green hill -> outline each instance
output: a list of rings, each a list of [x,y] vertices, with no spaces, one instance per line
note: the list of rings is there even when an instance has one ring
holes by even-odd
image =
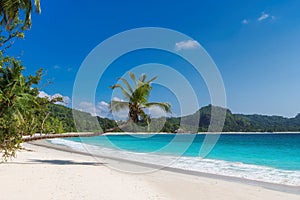
[[[51,104],[49,108],[51,113],[51,117],[55,118],[61,121],[62,123],[63,128],[63,132],[85,132],[89,131],[98,132],[104,131],[107,129],[117,126],[116,122],[112,120],[106,118],[102,118],[93,116],[89,113],[76,110],[63,106],[64,105]],[[76,120],[74,120],[73,115],[73,110],[76,114]]]
[[[254,114],[255,115],[234,114],[228,109],[217,107],[216,108],[220,110],[226,111],[226,117],[223,129],[224,132],[272,132],[295,131],[300,131],[300,113],[294,118],[287,118],[280,116],[270,116]],[[198,131],[207,131],[210,122],[211,114],[211,110],[212,106],[210,105],[199,109],[195,114],[184,117],[193,120],[193,116],[199,113],[200,117]]]
[[[252,115],[234,114],[228,109],[216,107],[216,111],[226,111],[226,117],[223,129],[224,132],[271,132],[294,131],[300,131],[300,114],[293,118],[287,118],[280,116]],[[89,131],[94,131],[96,132],[101,131],[98,124],[99,124],[103,131],[117,126],[116,122],[113,120],[105,118],[95,117],[88,113],[76,110],[75,110],[77,118],[75,123],[73,116],[73,109],[60,105],[54,105],[50,105],[51,116],[54,118],[59,120],[62,124],[64,132]],[[210,122],[212,105],[203,107],[192,115],[185,116],[181,118],[168,118],[161,132],[186,132],[207,131]],[[183,122],[184,126],[180,126],[180,122]],[[194,127],[196,123],[198,126]],[[158,120],[157,118],[152,120]],[[142,122],[141,125],[145,125]]]

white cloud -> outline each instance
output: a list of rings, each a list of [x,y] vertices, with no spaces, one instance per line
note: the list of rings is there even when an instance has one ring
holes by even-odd
[[[152,117],[150,118],[154,117],[152,118],[162,117],[166,117],[167,115],[167,114],[164,110],[157,106],[153,106],[149,108],[147,114],[148,114]]]
[[[103,101],[102,101],[98,103],[98,106],[102,107],[103,106],[107,108],[109,108],[109,104],[107,102]]]
[[[185,41],[177,42],[175,45],[175,50],[178,51],[182,50],[195,49],[200,47],[200,45],[197,41],[193,40],[187,40]]]
[[[76,109],[80,110],[81,111],[90,113],[93,116],[97,116],[97,111],[95,106],[90,102],[82,101]]]
[[[242,22],[242,24],[246,24],[245,25],[250,23],[250,21],[246,19],[245,18]]]
[[[263,12],[259,18],[256,20],[261,21],[268,19],[270,16],[269,14]]]
[[[56,65],[52,68],[57,69],[59,69],[62,68],[58,65]]]
[[[50,94],[49,96],[46,92],[42,91],[40,91],[38,95],[38,97],[43,98],[47,97],[50,98]]]
[[[67,96],[63,96],[63,100],[64,104],[69,105],[70,105],[71,101],[71,99]]]
[[[40,91],[38,96],[41,98],[49,98],[51,100],[57,97],[61,97],[63,98],[63,102],[58,102],[55,104],[68,105],[72,102],[71,101],[70,97],[61,95],[62,94],[57,93],[53,95],[50,95],[43,91]]]
[[[270,13],[262,12],[260,16],[256,19],[257,22],[261,22],[266,20],[271,21],[275,21],[277,18],[273,15],[268,14]],[[241,23],[245,25],[249,24],[251,22],[256,21],[252,19],[253,20],[248,19],[244,18],[246,19],[243,19]]]
[[[52,67],[56,70],[62,70],[67,72],[71,72],[73,69],[73,68],[69,66],[63,67],[59,65],[55,65]]]
[[[124,100],[117,97],[113,97],[112,100],[113,101],[119,101],[124,102]]]
[[[129,117],[128,116],[129,109],[124,109],[122,110],[117,112],[113,112],[113,114],[112,114],[114,119],[117,120],[125,120]]]
[[[106,118],[111,118],[110,108],[108,103],[107,102],[101,101],[102,102],[98,102],[96,109],[96,112],[99,117]]]
[[[129,109],[124,109],[122,110],[121,110],[117,112],[113,112],[112,114],[114,119],[117,120],[123,120],[127,119],[128,115]],[[123,102],[126,100],[117,97],[113,97],[112,100],[113,101],[118,101]]]
[[[75,108],[81,111],[87,112],[91,114],[93,116],[98,116],[102,118],[113,118],[117,120],[124,119],[124,120],[127,118],[128,114],[128,109],[125,109],[119,112],[114,112],[113,115],[110,111],[109,103],[102,101],[98,102],[95,106],[93,103],[85,101],[83,101]]]

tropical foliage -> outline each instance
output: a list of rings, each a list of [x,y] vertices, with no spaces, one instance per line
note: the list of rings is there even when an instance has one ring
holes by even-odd
[[[23,21],[23,29],[25,28],[29,28],[31,25],[31,14],[34,6],[36,8],[36,12],[39,13],[41,12],[40,4],[40,0],[33,0],[35,1],[27,0],[0,0],[0,16],[2,16],[1,24],[0,25],[5,25],[6,29],[10,29],[14,26],[11,26],[16,22]],[[22,19],[21,16],[25,16]]]
[[[40,13],[41,11],[40,4],[40,0],[33,0],[35,1],[27,0],[0,0],[0,26],[2,27],[0,30],[0,53],[3,54],[9,48],[13,45],[16,39],[20,38],[24,38],[24,30],[31,28],[31,14],[35,6],[36,13]]]
[[[89,113],[84,112],[66,107],[62,105],[53,104],[49,104],[48,106],[50,113],[49,119],[50,118],[54,119],[52,120],[57,120],[62,123],[62,128],[63,132],[99,132],[103,131],[106,132],[107,130],[117,126],[116,121],[105,118],[101,118],[97,116],[93,116]],[[73,116],[74,113],[77,116],[78,120],[76,120],[76,126]]]
[[[60,132],[59,121],[53,121],[53,118],[48,118],[49,113],[48,105],[58,101],[62,101],[61,97],[54,98],[52,99],[39,97],[39,91],[37,87],[41,79],[42,73],[42,69],[38,70],[34,76],[31,75],[27,77],[23,76],[24,67],[21,62],[11,57],[0,57],[0,64],[1,65],[0,72],[0,152],[2,152],[4,157],[14,156],[16,149],[20,148],[20,144],[22,140],[22,135],[30,135],[39,132],[50,132],[45,123],[51,123],[52,130],[54,126],[55,129],[52,132]]]
[[[127,109],[129,110],[128,115],[128,120],[126,125],[133,125],[143,121],[147,123],[146,124],[149,129],[150,117],[146,114],[145,109],[149,108],[152,106],[156,106],[162,109],[166,112],[171,112],[171,107],[169,103],[161,102],[150,102],[148,101],[151,89],[151,82],[155,80],[158,77],[154,77],[148,80],[146,74],[142,74],[140,78],[136,79],[135,75],[130,72],[129,74],[133,84],[132,87],[129,82],[124,78],[119,78],[119,80],[123,82],[123,85],[119,84],[114,84],[116,85],[111,86],[111,89],[120,89],[122,92],[126,101],[122,101],[112,100],[110,106],[112,112],[117,112],[121,110]]]
[[[33,2],[30,0],[0,0],[0,14],[1,18],[0,25],[1,26],[0,33],[0,151],[5,159],[8,157],[15,155],[15,151],[20,148],[20,144],[22,141],[22,136],[26,134],[31,134],[38,131],[43,131],[43,126],[40,122],[47,118],[45,115],[47,104],[58,101],[61,101],[61,98],[51,99],[43,99],[38,97],[39,91],[36,85],[40,82],[42,74],[42,70],[38,70],[35,75],[26,77],[23,75],[24,67],[21,62],[13,57],[6,55],[6,50],[13,45],[15,39],[24,37],[24,30],[30,28],[31,24],[31,13],[34,6],[37,12],[40,12],[40,1],[36,0]]]

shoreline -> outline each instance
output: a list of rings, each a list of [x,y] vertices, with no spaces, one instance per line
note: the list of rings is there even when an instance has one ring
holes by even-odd
[[[131,165],[136,165],[142,167],[154,169],[158,169],[164,171],[172,172],[177,174],[190,175],[196,177],[208,178],[210,179],[219,180],[252,186],[255,186],[279,192],[284,192],[284,193],[300,195],[300,187],[274,183],[259,181],[236,177],[201,172],[170,167],[165,167],[158,165],[129,160],[120,158],[104,156],[92,155],[101,159],[105,159],[125,163]],[[60,151],[78,154],[93,157],[87,152],[78,151],[66,146],[61,145],[53,144],[44,140],[38,140],[40,141],[29,142],[29,144],[51,149],[54,149]]]
[[[93,132],[68,132],[70,133],[52,134],[35,134],[31,136],[23,136],[22,138],[24,142],[28,142],[31,141],[49,139],[58,138],[79,137],[90,137],[99,136],[104,135],[102,136],[117,135],[153,135],[176,134],[180,135],[181,134],[202,135],[214,134],[219,135],[225,135],[236,134],[244,135],[265,134],[273,135],[286,134],[300,134],[300,132],[223,132],[219,133],[215,132],[208,132],[188,133],[176,133],[160,132],[156,133],[148,132],[150,133],[144,132],[137,132],[133,133],[125,132],[109,132],[105,133]]]
[[[214,200],[218,199],[231,200],[249,199],[254,200],[268,199],[277,200],[287,199],[292,200],[299,200],[299,194],[295,194],[289,187],[265,185],[254,181],[238,180],[229,179],[224,177],[198,173],[196,174],[181,173],[177,170],[170,169],[158,170],[154,172],[137,174],[121,171],[110,167],[114,164],[122,169],[126,167],[135,171],[136,167],[141,168],[137,163],[127,162],[119,160],[113,160],[109,158],[96,158],[81,152],[74,151],[61,145],[54,145],[44,140],[26,142],[22,144],[23,149],[9,162],[0,164],[0,175],[3,180],[0,183],[2,199],[43,199],[47,200],[54,199],[62,199],[66,200],[81,199],[96,200],[101,199],[114,200],[125,199],[138,200],[142,199],[165,200],[199,199]],[[41,145],[47,144],[47,147]],[[143,168],[150,168],[150,166]]]
[[[222,133],[214,132],[207,132],[189,133],[174,133],[162,132],[156,133],[148,132],[150,133],[140,132],[131,133],[125,132],[109,132],[101,134],[102,135],[139,135],[155,135],[172,134],[179,134],[177,135],[183,134],[187,134],[198,135],[196,134],[203,135],[213,134],[222,135],[226,135],[235,134],[246,135],[263,134],[277,135],[282,134],[300,134],[300,130],[299,132],[220,132]]]

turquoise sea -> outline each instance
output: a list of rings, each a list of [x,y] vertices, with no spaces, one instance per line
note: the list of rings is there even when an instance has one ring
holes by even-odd
[[[279,134],[273,133],[271,134],[221,134],[217,142],[207,156],[201,158],[201,148],[206,135],[198,135],[184,134],[180,135],[168,134],[146,135],[115,135],[80,138],[56,139],[50,141],[53,143],[65,145],[78,150],[90,149],[92,153],[119,157],[117,151],[121,158],[155,164],[165,165],[175,157],[176,161],[172,163],[172,167],[196,171],[239,177],[263,181],[283,184],[300,186],[300,134]],[[89,146],[82,148],[82,144]]]

